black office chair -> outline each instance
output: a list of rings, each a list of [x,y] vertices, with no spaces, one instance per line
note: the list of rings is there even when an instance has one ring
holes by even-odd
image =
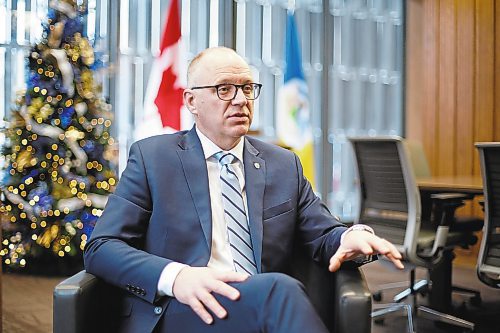
[[[485,222],[484,231],[477,263],[477,273],[480,280],[487,285],[494,288],[500,288],[500,141],[493,143],[477,143],[476,146],[478,148],[480,155],[481,171],[483,180],[484,194],[484,202]]]
[[[408,317],[408,332],[414,333],[413,318],[417,313],[426,317],[473,330],[474,324],[459,318],[417,304],[417,294],[426,290],[430,286],[427,280],[415,281],[415,270],[417,266],[431,269],[442,263],[444,250],[470,241],[469,234],[450,231],[450,224],[453,219],[455,209],[460,205],[463,198],[459,195],[436,195],[432,198],[440,208],[441,215],[432,221],[422,221],[420,196],[407,150],[401,138],[392,136],[366,137],[349,138],[354,150],[358,173],[360,200],[360,209],[355,222],[371,226],[379,236],[393,243],[401,253],[406,266],[410,271],[409,287],[395,297],[395,303],[379,305],[371,316],[376,319],[382,318],[389,313],[405,309]],[[413,304],[401,303],[408,295],[413,297]]]
[[[483,217],[472,215],[453,215],[453,221],[450,226],[450,231],[465,232],[470,234],[473,238],[461,244],[461,247],[466,249],[476,243],[476,236],[471,234],[479,231],[483,228],[484,222]],[[431,170],[423,147],[420,142],[413,140],[404,140],[405,144],[408,149],[410,160],[416,177],[421,178],[432,177]],[[470,288],[466,288],[462,286],[452,285],[450,291],[469,296],[470,303],[477,306],[481,304],[481,296],[479,291]],[[431,194],[420,191],[423,208],[425,206],[424,201],[430,199]],[[474,198],[473,194],[462,193],[459,199],[470,200]],[[430,220],[432,211],[426,212],[422,212],[422,219]],[[432,212],[437,216],[440,216],[441,212],[436,211]],[[449,265],[443,269],[451,270],[451,264],[447,264]],[[449,259],[451,263],[454,257],[453,253],[448,254],[453,257]],[[451,299],[441,302],[444,303],[450,303]],[[381,296],[377,295],[374,299],[379,300]],[[444,295],[434,295],[441,298]]]
[[[358,268],[348,267],[342,267],[337,273],[331,273],[325,268],[302,255],[302,251],[296,249],[292,265],[294,271],[292,275],[301,281],[305,286],[310,299],[331,333],[371,333],[371,296],[362,272]],[[55,287],[53,303],[53,317],[54,333],[114,332],[118,331],[117,325],[120,319],[120,303],[123,291],[106,283],[85,271],[81,271],[75,275],[61,282]]]

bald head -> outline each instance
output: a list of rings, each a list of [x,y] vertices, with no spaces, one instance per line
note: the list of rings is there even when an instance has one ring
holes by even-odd
[[[187,76],[187,83],[189,88],[198,85],[203,85],[207,83],[203,82],[199,82],[206,76],[204,74],[211,68],[220,64],[235,63],[242,67],[249,69],[248,65],[244,59],[232,49],[225,47],[221,47],[219,46],[205,49],[195,56],[188,67]]]

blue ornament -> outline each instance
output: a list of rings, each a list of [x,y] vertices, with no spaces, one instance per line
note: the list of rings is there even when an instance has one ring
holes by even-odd
[[[94,220],[95,216],[86,211],[84,211],[81,216],[81,221],[85,224],[87,224]]]
[[[25,175],[22,179],[22,182],[25,182],[28,178],[32,177],[35,178],[39,173],[38,169],[35,169],[31,170],[29,174]]]
[[[84,151],[88,153],[94,151],[95,144],[94,141],[90,140],[86,140],[86,142],[84,146],[82,147]]]
[[[46,182],[39,182],[36,188],[35,188],[29,192],[28,197],[29,200],[33,200],[37,196],[39,200],[35,203],[34,208],[35,213],[39,216],[42,211],[47,211],[52,208],[53,198],[48,191],[48,186]]]
[[[82,35],[84,30],[83,27],[83,18],[79,16],[78,16],[72,19],[68,19],[65,23],[63,33],[63,40],[69,40],[66,38],[70,38],[73,37],[76,33],[80,32]]]
[[[71,106],[71,107],[64,108],[60,116],[61,123],[61,127],[64,129],[66,129],[71,123],[73,114],[75,113],[74,107]]]
[[[64,222],[68,223],[69,221],[70,223],[77,219],[77,215],[73,212],[74,213],[69,213],[69,214],[65,216],[64,221]]]
[[[40,85],[40,76],[34,71],[30,71],[29,74],[27,85],[28,85],[28,89],[32,89],[35,87]]]

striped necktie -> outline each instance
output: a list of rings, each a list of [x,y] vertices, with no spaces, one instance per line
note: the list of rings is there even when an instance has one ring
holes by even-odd
[[[232,164],[237,161],[236,157],[230,153],[224,152],[219,152],[214,155],[221,167],[220,177],[222,198],[224,209],[224,214],[227,227],[229,241],[234,264],[236,272],[246,272],[251,275],[257,273],[248,224],[240,184]]]

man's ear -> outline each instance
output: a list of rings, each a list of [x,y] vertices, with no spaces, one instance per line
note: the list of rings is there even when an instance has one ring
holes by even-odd
[[[183,93],[183,98],[185,106],[186,106],[190,113],[191,113],[194,115],[198,114],[197,113],[196,107],[195,104],[195,97],[191,90],[192,89],[185,89]]]

